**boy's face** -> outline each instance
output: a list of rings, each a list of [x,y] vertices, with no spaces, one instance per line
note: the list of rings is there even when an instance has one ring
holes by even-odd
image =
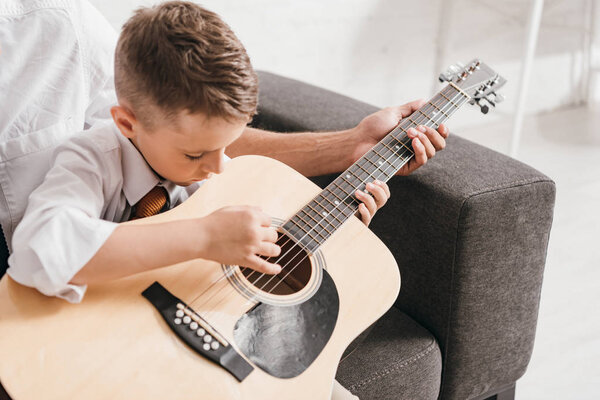
[[[154,171],[160,176],[181,186],[187,186],[195,182],[209,178],[214,173],[222,173],[224,166],[223,155],[226,147],[240,137],[248,121],[247,120],[232,122],[217,117],[209,118],[202,113],[190,114],[186,112],[180,112],[175,118],[168,120],[161,120],[156,122],[152,130],[148,130],[138,123],[134,124],[129,134],[120,129],[134,144]]]

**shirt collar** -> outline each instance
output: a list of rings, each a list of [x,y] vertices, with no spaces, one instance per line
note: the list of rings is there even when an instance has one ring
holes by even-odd
[[[153,188],[162,182],[161,180],[151,168],[139,151],[129,139],[122,135],[118,128],[113,126],[116,135],[119,141],[121,150],[121,161],[123,177],[123,192],[129,204],[134,205]]]

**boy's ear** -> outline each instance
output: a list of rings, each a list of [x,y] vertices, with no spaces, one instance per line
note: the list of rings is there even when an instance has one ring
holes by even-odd
[[[130,139],[134,138],[136,135],[136,130],[135,128],[138,122],[135,116],[130,109],[127,108],[120,105],[111,107],[110,111],[113,119],[118,128],[124,136]]]

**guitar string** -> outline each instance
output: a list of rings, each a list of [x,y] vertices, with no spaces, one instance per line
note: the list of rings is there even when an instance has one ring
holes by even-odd
[[[410,118],[400,121],[396,128],[389,133],[392,135],[385,135],[390,136],[399,142],[404,146],[410,142],[411,140],[404,142],[402,141],[408,137],[406,136],[402,137],[399,139],[393,134],[398,134],[401,130],[405,133],[412,126],[404,127],[402,125],[403,121],[409,120],[408,121],[416,126],[423,123],[421,119],[432,121],[436,126],[444,120],[444,116],[449,117],[449,115],[444,111],[451,111],[451,113],[460,107],[452,102],[458,100],[456,99],[464,96],[459,90],[454,96],[450,95],[453,99],[448,99],[444,94],[445,88],[421,109],[420,115],[418,116],[419,122],[415,121]],[[371,177],[379,180],[382,176],[388,179],[392,178],[386,176],[390,167],[397,170],[399,169],[411,159],[414,154],[408,149],[403,147],[403,151],[399,156],[397,153],[390,149],[391,153],[389,157],[384,160],[388,162],[389,166],[382,170],[379,168],[369,175],[367,179]],[[290,269],[290,271],[273,286],[268,293],[270,293],[302,263],[307,256],[305,255],[295,266]],[[400,167],[395,166],[388,160],[396,156],[404,157],[408,154],[410,154]],[[263,273],[256,279],[252,282],[251,277],[254,272],[259,272],[254,270],[245,278],[255,285],[265,274]],[[291,248],[283,255],[275,257],[270,257],[266,259],[267,261],[272,258],[276,258],[281,259],[291,252],[296,246],[301,248],[303,247],[297,244]],[[226,277],[233,275],[234,270],[233,268],[221,276],[212,286]],[[344,215],[344,219],[348,217],[342,212],[342,210],[336,207],[331,212],[327,211],[329,215],[337,211],[340,213],[336,216]],[[268,281],[259,288],[259,290],[263,290],[277,275],[273,275]],[[434,108],[438,110],[432,118],[422,113],[424,111],[428,113],[434,111]],[[294,255],[282,268],[282,269],[289,265],[301,252]],[[436,106],[439,99],[444,104],[444,97],[447,100],[441,109]],[[206,304],[217,294],[222,291],[219,290],[203,302]],[[249,299],[248,299],[246,303],[251,303],[255,301],[258,296],[255,295]],[[354,201],[355,192],[351,192],[343,201],[344,201],[351,197]],[[197,298],[201,296],[212,287],[209,287],[195,298],[191,303],[195,302]],[[214,305],[217,306],[228,296],[227,292],[224,297]],[[327,230],[320,225],[326,218],[322,218],[320,222],[317,223],[318,227]],[[298,241],[301,241],[310,231],[314,231],[316,228],[312,228]],[[368,151],[364,156],[357,160],[356,164],[368,155]],[[434,120],[437,116],[442,116],[438,122]],[[327,210],[318,200],[317,202],[320,206],[326,210]],[[286,242],[282,246],[288,243],[291,239],[288,237]],[[449,85],[446,89],[451,88],[456,89]],[[370,159],[366,158],[368,162],[372,163]],[[339,228],[343,223],[343,222],[338,226],[335,229]],[[378,173],[378,177],[376,178],[374,174]],[[240,269],[246,269],[248,267],[241,267]],[[448,105],[449,110],[445,110]],[[342,189],[342,192],[346,193],[346,191]],[[235,288],[231,289],[235,291]]]
[[[454,110],[455,112],[460,106],[461,105],[456,106],[456,104],[451,100],[456,100],[461,97],[461,93],[460,92],[456,93],[454,97],[452,99],[448,99],[447,97],[443,95],[444,90],[441,91],[442,96],[440,96],[436,99],[437,96],[428,103],[426,105],[431,107],[432,105],[433,106],[431,110],[427,111],[428,110],[424,110],[428,112],[433,110],[433,108],[435,108],[439,111],[436,114],[437,115],[441,113],[441,114],[446,116],[446,118],[450,116],[444,112],[446,106],[447,106],[450,106],[450,109],[445,111],[451,111],[450,115],[452,114],[452,107],[449,105],[451,104],[455,105]],[[403,121],[401,121],[396,128],[391,131],[390,133],[393,138],[397,140],[401,143],[403,144],[407,144],[410,140],[406,142],[402,142],[402,140],[406,138],[406,136],[399,139],[394,136],[394,134],[400,133],[398,132],[392,132],[399,128],[402,131],[406,132],[407,129],[410,129],[410,126],[406,129],[402,129],[405,127],[400,126],[402,122]],[[304,256],[302,260],[297,264],[282,278],[280,280],[274,287],[270,289],[270,293],[288,276],[292,273],[294,269],[298,267],[303,260],[308,256]],[[422,113],[420,113],[419,119],[423,118],[428,119],[435,124],[439,124],[440,122],[444,120],[444,117],[441,117],[439,122],[438,120],[437,122],[430,118],[426,115]],[[445,101],[441,98],[443,97],[447,99],[449,101],[444,105],[443,105],[441,110],[439,107],[435,107],[435,103],[438,101],[436,100],[442,100],[442,104]],[[270,282],[277,276],[273,275],[261,288],[258,289],[261,290],[265,288]],[[257,296],[255,295],[246,301],[246,304],[251,303],[256,300]],[[215,307],[219,305],[229,294],[225,293],[224,297],[215,304]],[[422,121],[416,122],[409,118],[407,118],[409,122],[414,123],[412,124],[419,125]],[[204,304],[208,303],[212,297],[220,292],[220,290],[216,292],[211,296],[211,297],[204,302]],[[296,254],[287,264],[282,267],[284,268],[298,256]],[[393,164],[388,162],[389,165],[393,167],[393,169],[398,169],[402,167],[401,165],[399,168],[394,166]],[[263,276],[266,274],[261,274],[261,276],[251,283],[254,284]],[[349,198],[353,196],[353,193],[350,193],[344,200],[344,201]],[[389,168],[388,166],[381,175],[383,176],[387,175],[385,173]],[[339,213],[338,216],[344,214],[340,210],[334,209],[334,211],[340,211],[340,215]],[[401,156],[408,154],[406,153],[403,148],[403,154],[402,152]],[[391,151],[391,155],[392,157],[395,153],[394,151],[390,149]],[[411,155],[408,159],[408,160],[405,160],[403,165],[413,156]],[[292,246],[292,248],[287,252],[289,253],[296,246]],[[380,172],[381,174],[381,170],[378,169],[378,170],[374,172]],[[298,244],[295,245],[301,248],[301,247],[303,247]],[[285,255],[283,256],[279,256],[279,258],[283,258]],[[463,100],[466,100],[463,94]],[[231,290],[235,290],[235,288],[231,288]],[[357,162],[357,164],[360,160],[360,158]],[[301,241],[304,237],[299,240]],[[428,104],[431,103],[431,106]],[[301,253],[296,253],[299,254],[303,254]],[[335,228],[339,228],[339,226]],[[320,225],[317,226],[321,227]],[[248,276],[247,279],[249,280]],[[388,161],[388,159],[385,160]],[[385,135],[388,136],[390,135]],[[363,158],[362,156],[361,159]],[[271,258],[273,257],[268,257]],[[434,116],[435,119],[435,115]]]
[[[281,283],[287,276],[292,273],[292,271],[300,264],[298,264],[290,270],[284,277],[280,279],[278,283],[272,288],[271,287],[271,291],[275,289],[275,287]],[[379,169],[375,170],[374,173],[378,173],[381,175],[375,179],[380,179],[382,175],[384,178],[387,174],[386,173],[389,167],[386,167],[386,168],[383,172]],[[403,164],[400,167],[400,168],[408,162],[414,155],[415,154],[410,151],[408,152],[413,154],[410,154],[407,160],[403,160]],[[264,289],[269,282],[277,276],[273,275],[260,289],[260,290]],[[405,138],[398,139],[393,136],[393,132],[390,133],[392,133],[392,137],[405,145],[412,140],[408,140],[407,142],[403,142],[401,141]],[[416,122],[409,118],[406,118],[410,121],[417,126],[422,123],[420,122]],[[431,121],[435,123],[435,121],[431,120],[427,115],[421,114],[425,119],[429,119]],[[404,132],[406,135],[406,131],[411,128],[403,129],[400,126],[400,130]],[[384,160],[389,162],[388,163],[389,165],[393,167],[393,164],[388,161],[388,159]],[[337,230],[341,225],[340,223],[340,226],[334,228]],[[355,164],[359,162],[360,160],[359,158]],[[402,156],[406,155],[403,151]],[[392,157],[395,152],[394,153],[392,149]],[[301,262],[307,257],[305,256],[303,260],[299,261]],[[369,173],[369,177],[375,177],[370,175]],[[396,167],[395,167],[392,169],[396,169]],[[390,179],[392,178],[387,178]]]
[[[430,110],[423,109],[428,112],[433,111],[434,108],[438,110],[433,117],[436,118],[436,115],[442,114],[447,118],[463,104],[457,106],[452,100],[457,101],[457,98],[463,97],[463,100],[466,100],[460,91],[455,94],[454,96],[450,95],[453,99],[449,99],[443,95],[444,90],[442,90],[439,95],[433,98],[434,99],[425,105],[428,106],[432,109]],[[393,132],[396,130],[404,131],[405,134],[407,130],[411,128],[409,127],[405,129],[401,125],[402,121],[401,120],[397,127],[390,132],[391,136],[398,141],[404,145],[411,141],[402,142],[402,140],[407,138],[407,136],[403,137],[399,139],[394,136],[394,134],[398,134],[400,132]],[[288,276],[292,273],[294,269],[298,267],[300,264],[307,256],[304,256],[302,260],[291,269],[274,287],[270,289],[272,291],[270,293]],[[443,115],[438,122],[426,115],[421,112],[417,119],[422,119],[429,120],[435,124],[441,123],[444,119]],[[443,106],[442,104],[442,108],[436,107],[437,100],[441,100],[443,104],[445,100],[441,98],[444,97],[448,101]],[[261,290],[277,276],[273,275],[259,290]],[[380,172],[381,176],[385,176],[387,171],[388,171],[389,167],[386,167],[382,174],[380,169],[373,172]],[[225,292],[225,296],[215,304],[215,307],[219,305],[229,294]],[[406,118],[411,123],[417,125],[421,124],[421,121],[417,122],[410,118]],[[248,299],[246,303],[250,303],[256,300],[257,296],[256,295]],[[210,299],[215,295],[221,292],[221,290],[215,292],[212,296],[205,301],[204,304],[207,304]],[[389,165],[394,169],[398,169],[403,166],[396,167],[386,159]],[[298,256],[296,255],[286,264],[282,267],[284,268]],[[255,281],[250,283],[254,284],[265,274],[263,272]],[[293,248],[297,246],[301,248],[303,247],[296,243],[286,254],[288,254]],[[355,195],[351,192],[344,200],[344,201]],[[391,148],[391,156],[397,155]],[[412,154],[407,160],[405,160],[403,165],[407,162],[412,158]],[[403,156],[407,154],[403,147],[403,153],[400,155]],[[339,209],[335,209],[332,211],[340,211],[340,215],[344,215]],[[450,107],[449,110],[445,110],[447,105]],[[277,257],[282,259],[285,255],[281,256],[281,255]],[[443,112],[445,111],[450,111],[450,114]],[[446,89],[453,87],[449,85]],[[231,290],[236,290],[235,288],[231,288]],[[450,106],[452,103],[455,107]],[[306,235],[299,240],[301,241]],[[355,164],[361,160],[359,159]],[[366,156],[368,152],[362,158]],[[324,220],[322,218],[321,222]],[[319,227],[324,228],[319,225]],[[269,257],[268,259],[274,257]],[[246,268],[245,266],[241,268]],[[249,277],[246,278],[249,280]],[[340,227],[338,226],[336,229]],[[227,276],[231,276],[230,274]],[[303,253],[296,253],[301,254]],[[222,279],[223,277],[219,278]]]

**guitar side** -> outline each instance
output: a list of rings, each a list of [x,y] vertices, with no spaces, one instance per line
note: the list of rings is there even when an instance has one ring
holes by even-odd
[[[99,285],[90,286],[82,303],[74,306],[60,299],[44,297],[35,290],[18,285],[6,275],[0,282],[0,381],[14,400],[41,398],[83,398],[90,399],[171,398],[251,399],[255,398],[328,399],[339,360],[348,344],[386,311],[397,297],[400,283],[398,269],[393,257],[383,243],[356,218],[351,218],[320,248],[328,272],[333,279],[339,295],[338,318],[331,337],[315,361],[300,375],[288,379],[275,378],[257,367],[240,383],[225,370],[194,352],[175,336],[158,313],[140,294],[156,280],[179,298],[190,301],[223,274],[220,263],[198,259]],[[226,205],[258,205],[271,216],[286,219],[314,197],[321,189],[294,170],[274,160],[257,156],[235,158],[227,164],[224,173],[209,180],[185,203],[163,214],[129,223],[148,224],[202,216]],[[253,306],[236,290],[227,290],[206,304],[199,302],[197,310],[207,312],[210,323],[235,347],[233,332],[237,320]]]

